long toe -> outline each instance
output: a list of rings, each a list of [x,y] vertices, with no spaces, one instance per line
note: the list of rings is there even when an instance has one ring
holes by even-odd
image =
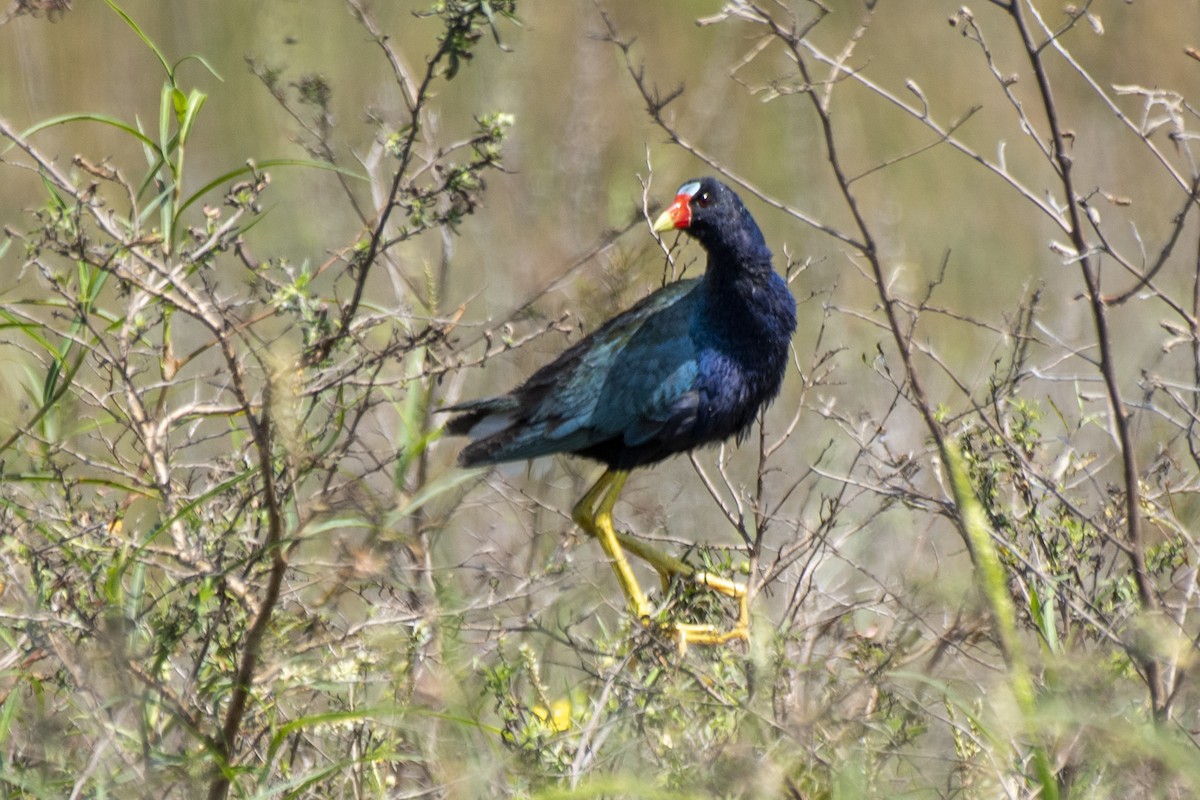
[[[750,633],[748,625],[740,623],[729,630],[722,630],[712,625],[702,624],[675,623],[668,628],[676,642],[680,655],[685,654],[689,645],[706,646],[720,646],[735,640],[750,642]]]

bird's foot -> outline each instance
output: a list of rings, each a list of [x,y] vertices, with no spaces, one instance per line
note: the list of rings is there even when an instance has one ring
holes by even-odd
[[[745,584],[722,577],[709,572],[696,570],[683,576],[696,584],[738,600],[743,622],[747,613],[745,605],[747,595],[747,589]]]
[[[669,626],[668,630],[674,638],[680,655],[685,655],[689,645],[708,646],[720,646],[734,640],[742,640],[748,644],[750,640],[750,634],[748,625],[740,623],[728,630],[722,630],[713,625],[703,624],[675,623]]]
[[[720,646],[736,640],[741,640],[749,644],[750,632],[748,624],[740,622],[730,629],[723,629],[711,624],[699,623],[659,622],[648,614],[639,614],[636,618],[646,630],[674,641],[680,656],[686,655],[689,646]]]
[[[652,566],[658,573],[665,592],[670,592],[673,582],[680,581],[732,598],[738,603],[738,622],[733,631],[747,631],[749,626],[748,595],[747,586],[743,583],[694,567],[675,557],[662,552],[626,533],[614,532],[618,543],[623,549],[634,554]],[[749,638],[746,636],[733,636],[719,642],[701,642],[705,644],[722,643],[730,638]]]
[[[738,607],[738,615],[736,623],[731,628],[723,629],[711,624],[675,623],[670,626],[680,654],[685,654],[689,645],[712,646],[719,646],[735,640],[739,640],[750,643],[750,621],[748,603],[748,593],[746,585],[705,571],[695,570],[688,575],[679,577],[697,587],[708,589],[736,600]],[[664,575],[664,582],[669,584],[671,579]]]
[[[746,642],[748,647],[750,639],[750,622],[748,604],[748,593],[745,585],[707,572],[695,570],[685,576],[677,574],[663,579],[668,593],[682,589],[685,595],[697,589],[711,591],[735,599],[738,605],[738,615],[735,624],[727,628],[711,623],[666,622],[661,624],[661,632],[674,641],[680,656],[686,654],[689,646],[721,646],[736,640]],[[684,607],[690,606],[690,601],[676,595],[676,601],[682,601]],[[642,623],[648,627],[652,625],[651,620],[642,615]],[[667,601],[673,605],[675,601]]]

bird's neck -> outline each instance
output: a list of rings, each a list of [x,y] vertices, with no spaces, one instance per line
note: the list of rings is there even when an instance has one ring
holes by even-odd
[[[747,214],[740,225],[730,226],[718,235],[706,231],[700,238],[709,256],[708,265],[708,272],[720,279],[723,273],[738,273],[747,272],[757,275],[766,275],[772,271],[772,255],[759,228]]]
[[[735,303],[740,297],[748,301],[758,293],[774,272],[771,251],[761,242],[745,241],[732,247],[718,246],[709,248],[709,258],[706,273],[706,281],[715,301],[724,298]]]
[[[764,346],[777,340],[788,340],[795,325],[794,304],[784,284],[775,275],[768,253],[765,257],[751,261],[744,261],[735,267],[724,264],[710,264],[705,279],[707,292],[708,324],[711,334],[736,349],[747,348],[758,351]]]

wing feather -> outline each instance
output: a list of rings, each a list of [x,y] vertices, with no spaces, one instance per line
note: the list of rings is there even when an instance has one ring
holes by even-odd
[[[695,386],[698,368],[697,347],[689,331],[700,301],[697,279],[673,283],[622,313],[543,367],[510,394],[448,409],[465,414],[450,423],[450,431],[471,433],[473,440],[464,450],[460,460],[465,464],[486,464],[582,450],[617,438],[629,445],[641,445],[664,436],[674,438],[694,424],[699,401]],[[499,429],[488,423],[502,422]]]

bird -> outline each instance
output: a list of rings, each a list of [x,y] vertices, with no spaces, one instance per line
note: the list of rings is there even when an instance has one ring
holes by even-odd
[[[736,193],[713,176],[683,182],[671,203],[651,225],[654,233],[682,232],[698,242],[708,255],[703,275],[669,283],[606,322],[506,394],[444,407],[452,415],[445,432],[470,437],[457,459],[462,467],[486,466],[556,454],[574,454],[603,464],[605,471],[573,508],[572,519],[583,531],[598,540],[612,564],[633,616],[648,626],[654,612],[624,552],[628,551],[651,565],[666,584],[674,576],[733,598],[739,603],[738,622],[727,631],[705,624],[674,622],[665,626],[683,652],[689,643],[709,646],[749,637],[749,615],[744,584],[693,567],[613,527],[613,509],[631,471],[702,446],[745,437],[761,410],[778,396],[787,370],[791,339],[797,327],[796,304],[785,279],[773,267],[772,254],[758,225]]]

